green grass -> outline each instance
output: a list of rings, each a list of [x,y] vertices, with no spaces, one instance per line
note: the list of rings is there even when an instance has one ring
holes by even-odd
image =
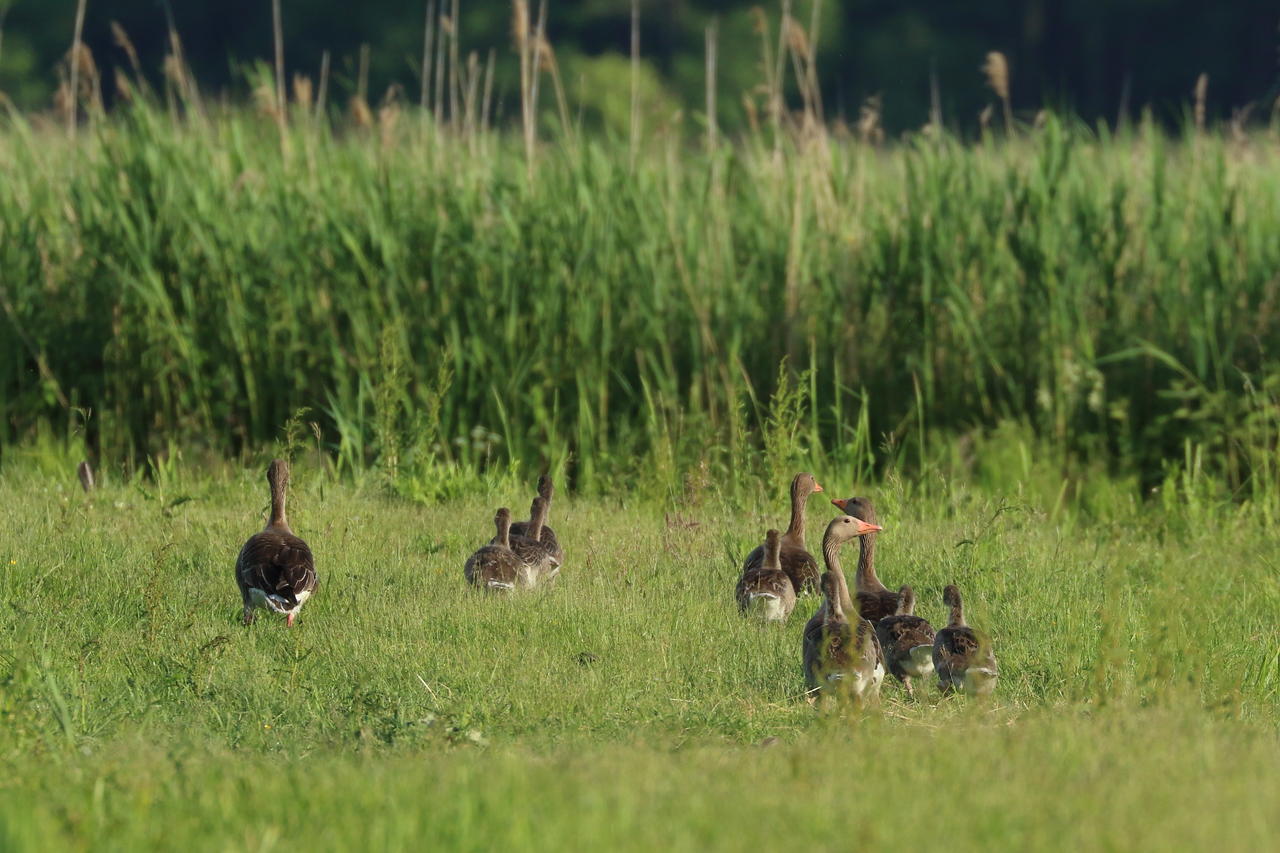
[[[1045,504],[1016,489],[975,491],[950,480],[891,480],[873,491],[885,528],[877,559],[886,583],[913,582],[925,616],[942,620],[941,586],[955,581],[966,593],[972,623],[992,633],[1002,671],[994,703],[941,700],[932,687],[915,703],[889,684],[877,712],[817,715],[801,700],[800,627],[817,602],[803,598],[791,623],[780,630],[744,623],[732,602],[735,561],[786,513],[781,493],[736,501],[709,492],[672,505],[632,496],[556,500],[552,520],[569,553],[560,588],[494,601],[471,593],[462,582],[462,560],[487,537],[495,504],[525,505],[529,487],[498,480],[448,503],[421,505],[390,498],[370,477],[355,483],[297,464],[290,519],[316,552],[322,585],[292,632],[272,618],[242,628],[231,568],[240,542],[260,526],[266,491],[259,472],[173,470],[163,483],[111,481],[91,498],[31,465],[7,465],[0,483],[0,803],[0,845],[8,849],[266,849],[299,843],[324,849],[517,848],[736,849],[783,842],[839,849],[862,845],[950,843],[958,848],[1138,849],[1259,848],[1280,830],[1280,655],[1276,654],[1280,593],[1273,537],[1255,513],[1227,508],[1113,506],[1108,514]],[[812,546],[831,511],[817,501],[809,527]],[[854,491],[836,472],[819,475],[830,493]]]
[[[231,455],[258,450],[302,406],[340,465],[359,468],[388,456],[482,467],[484,460],[564,467],[578,487],[603,493],[654,467],[735,477],[742,447],[760,447],[781,359],[808,376],[798,436],[831,464],[929,469],[952,438],[1021,423],[1060,454],[1133,473],[1147,489],[1164,481],[1170,461],[1194,452],[1237,499],[1268,500],[1280,516],[1280,478],[1273,456],[1280,438],[1280,289],[1280,171],[1273,139],[1206,132],[1171,137],[1149,122],[1113,136],[1055,116],[1009,140],[915,139],[878,149],[835,135],[775,142],[764,131],[705,154],[678,132],[646,136],[633,162],[625,142],[545,138],[532,168],[510,133],[447,134],[410,110],[372,129],[316,122],[295,111],[284,154],[276,124],[244,107],[172,111],[145,103],[96,118],[73,143],[38,120],[10,113],[0,128],[0,439],[21,443],[42,429],[83,436],[93,454],[141,467],[176,443]],[[498,439],[471,446],[473,428]]]

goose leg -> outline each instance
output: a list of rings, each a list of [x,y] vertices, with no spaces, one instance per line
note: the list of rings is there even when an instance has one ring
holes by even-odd
[[[913,683],[910,675],[904,675],[902,681],[906,692],[909,698],[915,700]]]
[[[253,605],[246,603],[243,609],[243,623],[247,626],[253,623],[255,617]]]
[[[296,612],[291,612],[287,614],[287,619],[286,621],[287,627],[293,627],[295,619]]]

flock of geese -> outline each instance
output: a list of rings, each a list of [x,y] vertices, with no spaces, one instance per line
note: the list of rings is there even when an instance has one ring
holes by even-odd
[[[875,536],[880,530],[870,499],[857,497],[830,501],[843,512],[828,524],[822,542],[824,573],[804,544],[805,512],[809,496],[824,490],[810,473],[799,473],[791,481],[791,520],[785,532],[768,529],[764,542],[747,555],[734,593],[743,616],[770,622],[786,622],[801,595],[821,592],[822,600],[803,630],[802,661],[810,700],[840,696],[861,703],[877,700],[886,671],[901,681],[908,695],[914,697],[912,679],[936,675],[941,691],[986,696],[996,687],[997,666],[990,638],[966,624],[960,591],[953,584],[944,588],[943,601],[950,611],[948,624],[939,631],[914,611],[915,595],[909,584],[890,591],[877,577],[873,563]],[[257,608],[285,615],[289,627],[316,587],[317,578],[311,549],[289,527],[285,509],[288,465],[278,458],[266,470],[271,492],[271,514],[266,527],[243,544],[236,563],[236,578],[243,600],[245,625],[253,622]],[[554,584],[565,556],[556,534],[546,522],[554,490],[549,476],[540,477],[528,520],[513,522],[508,508],[499,508],[494,519],[496,535],[467,559],[463,571],[468,584],[494,594]],[[842,545],[857,537],[860,545],[854,592],[851,596],[839,557]]]

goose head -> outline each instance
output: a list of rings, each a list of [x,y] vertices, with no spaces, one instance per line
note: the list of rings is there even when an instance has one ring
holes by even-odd
[[[838,545],[857,537],[883,530],[881,526],[864,520],[856,516],[846,514],[835,518],[830,522],[824,535],[824,547],[828,542]]]
[[[795,475],[792,484],[792,493],[793,499],[801,499],[806,498],[811,494],[823,491],[823,487],[819,484],[814,476],[811,473],[803,472]]]
[[[877,522],[877,517],[870,499],[865,497],[851,497],[846,499],[838,498],[831,500],[831,504],[847,514],[864,520],[873,524]]]

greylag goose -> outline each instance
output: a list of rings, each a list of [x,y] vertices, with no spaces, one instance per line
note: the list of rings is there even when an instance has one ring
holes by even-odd
[[[236,578],[243,600],[243,620],[246,625],[253,623],[256,608],[263,608],[286,615],[286,624],[292,628],[298,612],[315,590],[318,581],[311,549],[291,529],[286,518],[286,491],[289,480],[289,470],[286,461],[275,459],[266,470],[271,494],[271,516],[264,530],[250,537],[239,552],[236,564]]]
[[[957,689],[969,695],[986,695],[993,691],[998,675],[995,655],[989,637],[969,627],[965,621],[960,593],[956,585],[948,585],[944,591],[943,601],[950,609],[950,618],[947,626],[937,632],[932,649],[932,661],[939,680],[939,685],[944,693]]]
[[[822,487],[810,473],[799,473],[793,479],[791,487],[791,516],[789,526],[780,539],[779,557],[782,570],[787,574],[798,594],[818,590],[819,574],[816,561],[805,547],[804,536],[806,503],[810,494],[823,491]],[[744,562],[743,574],[762,565],[764,556],[763,546],[758,546],[749,553]]]
[[[858,567],[854,578],[859,615],[875,624],[881,619],[898,613],[899,594],[887,588],[877,577],[874,566],[874,550],[876,537],[874,533],[861,537]],[[830,502],[849,515],[874,524],[878,521],[873,506],[868,498],[855,497],[847,499],[835,499]]]
[[[841,544],[856,536],[864,536],[880,528],[848,515],[831,520],[823,539],[823,554],[827,569],[822,578],[823,603],[804,628],[802,655],[807,684],[812,698],[828,693],[847,694],[859,702],[877,698],[884,675],[883,655],[872,624],[855,614],[838,556]],[[850,614],[856,623],[850,624]]]
[[[469,583],[490,592],[504,592],[513,590],[523,578],[527,570],[526,565],[510,547],[509,534],[511,523],[509,510],[504,507],[497,510],[495,517],[496,535],[490,543],[480,548],[469,557],[464,566],[464,575]]]
[[[780,535],[776,528],[766,532],[762,566],[744,571],[736,587],[735,596],[743,614],[753,614],[767,621],[786,621],[796,603],[795,589],[788,575],[782,570],[779,557]]]
[[[541,582],[550,580],[557,576],[560,566],[560,560],[555,554],[555,547],[541,538],[545,529],[544,524],[547,508],[547,501],[540,495],[533,499],[530,514],[530,522],[524,526],[525,534],[521,536],[512,532],[509,536],[509,546],[525,565],[522,575],[522,585],[531,588]]]
[[[915,697],[911,677],[925,678],[934,672],[932,657],[935,631],[928,621],[914,614],[915,595],[911,587],[905,584],[899,591],[899,604],[897,614],[882,618],[876,625],[876,630],[890,673],[902,682],[909,696]]]
[[[553,529],[545,523],[545,516],[538,539],[545,544],[557,561],[562,562],[564,557],[564,552]],[[539,477],[537,485],[537,494],[545,501],[547,514],[549,512],[554,492],[553,483],[549,475],[544,474]],[[532,514],[530,520],[513,522],[511,526],[511,534],[517,536],[529,536],[529,528],[533,522]]]

